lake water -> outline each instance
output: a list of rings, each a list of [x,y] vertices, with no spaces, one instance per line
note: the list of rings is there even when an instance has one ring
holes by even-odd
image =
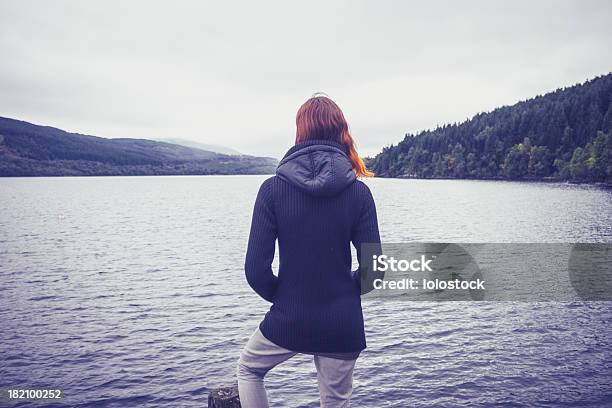
[[[209,389],[233,384],[237,355],[269,306],[248,288],[242,269],[254,197],[265,176],[120,177],[0,179],[0,388],[49,388],[63,390],[65,398],[54,405],[40,402],[29,406],[113,407],[204,407]],[[363,302],[369,346],[356,365],[353,405],[368,407],[612,406],[612,302],[537,303],[513,302],[397,302],[372,299]],[[372,179],[368,181],[377,202],[382,240],[389,242],[612,242],[612,192],[593,187],[559,184],[468,181]],[[297,356],[270,373],[266,381],[273,407],[318,407],[316,376],[311,357]],[[4,400],[0,405],[21,406]]]

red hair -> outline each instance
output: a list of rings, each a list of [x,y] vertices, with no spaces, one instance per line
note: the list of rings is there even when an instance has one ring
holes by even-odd
[[[296,120],[297,129],[295,143],[297,144],[309,140],[329,140],[342,144],[345,148],[357,177],[369,177],[375,174],[368,170],[356,150],[354,140],[349,131],[348,124],[342,111],[335,102],[325,96],[316,95],[307,100],[300,108],[297,113]]]

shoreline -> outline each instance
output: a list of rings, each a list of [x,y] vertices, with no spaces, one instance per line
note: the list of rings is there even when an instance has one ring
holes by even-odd
[[[590,181],[576,181],[564,179],[548,177],[544,178],[533,178],[511,179],[496,177],[463,178],[445,177],[426,177],[404,176],[397,176],[393,177],[383,176],[375,176],[376,178],[397,179],[426,180],[460,180],[483,181],[492,181],[515,182],[540,183],[547,183],[551,184],[556,183],[561,184],[584,185],[589,185],[607,188],[612,188],[612,182]]]
[[[553,178],[535,178],[509,179],[496,177],[464,178],[442,177],[425,177],[403,176],[375,176],[371,178],[382,179],[423,180],[472,181],[489,181],[512,182],[556,184],[585,185],[593,186],[603,188],[612,188],[612,182],[602,182],[576,181]],[[10,176],[0,175],[0,179],[9,179],[24,178],[28,179],[37,178],[84,178],[107,177],[208,177],[212,176],[216,177],[255,176],[274,176],[274,173],[239,173],[235,174],[130,174],[106,174],[84,175],[26,175]]]

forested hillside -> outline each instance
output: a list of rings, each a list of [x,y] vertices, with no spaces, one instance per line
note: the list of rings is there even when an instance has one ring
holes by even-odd
[[[179,145],[143,139],[113,139],[70,133],[55,128],[36,125],[26,122],[0,117],[0,176],[48,176],[117,175],[228,174],[273,174],[277,163],[276,159],[241,155],[227,155]]]
[[[447,125],[413,135],[408,133],[398,145],[388,147],[367,162],[377,176],[391,177],[446,178],[553,179],[592,182],[610,182],[612,178],[612,73],[575,86],[565,88],[509,106],[499,108],[487,113],[481,113],[460,124]]]

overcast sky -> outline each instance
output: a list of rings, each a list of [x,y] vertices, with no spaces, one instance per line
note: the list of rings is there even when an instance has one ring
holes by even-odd
[[[246,153],[279,157],[294,142],[296,109],[315,91],[325,91],[343,108],[362,155],[375,154],[381,147],[401,140],[404,134],[463,120],[478,113],[612,71],[612,1],[274,1],[237,2],[225,1],[41,1],[0,1],[0,115],[88,134],[110,137],[163,138],[177,137],[228,146]]]

